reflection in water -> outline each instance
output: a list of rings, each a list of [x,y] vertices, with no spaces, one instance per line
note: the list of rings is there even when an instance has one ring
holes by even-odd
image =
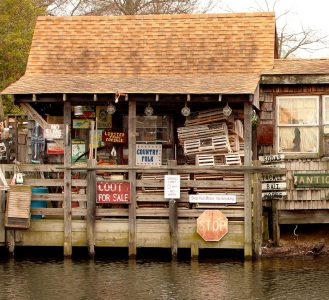
[[[143,260],[69,260],[42,260],[38,259],[10,260],[0,261],[0,299],[126,299],[329,299],[329,273],[327,269],[329,258],[320,258],[314,259],[268,259],[257,262],[225,261],[185,261],[171,262]]]

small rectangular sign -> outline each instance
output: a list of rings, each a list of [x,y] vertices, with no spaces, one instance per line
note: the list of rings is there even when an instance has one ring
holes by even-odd
[[[270,163],[283,162],[285,157],[286,156],[282,154],[279,154],[275,155],[271,155],[259,156],[259,160],[263,163]]]
[[[44,133],[44,138],[50,140],[57,139],[61,139],[63,138],[63,134],[64,126],[63,124],[49,124],[45,126]]]
[[[284,190],[288,187],[287,186],[286,182],[271,182],[269,183],[262,183],[262,190],[265,191],[280,190]]]
[[[169,199],[179,199],[180,197],[180,175],[165,175],[165,181],[164,198]]]
[[[136,144],[136,165],[153,166],[161,166],[162,164],[162,144]]]
[[[264,200],[279,199],[283,199],[286,195],[287,197],[287,192],[279,191],[274,191],[272,192],[268,192],[262,193],[262,199]]]
[[[296,188],[328,188],[329,186],[329,173],[313,173],[311,174],[307,173],[303,173],[299,174],[294,174],[294,184]]]
[[[127,139],[127,134],[123,132],[113,132],[108,130],[104,130],[102,134],[102,141],[105,143],[118,143],[122,144],[126,143]]]
[[[265,182],[279,182],[286,181],[286,176],[284,175],[280,175],[266,174],[268,175],[263,175],[262,177],[262,181]]]
[[[202,194],[199,194],[189,195],[189,202],[192,203],[216,203],[231,204],[235,204],[236,202],[236,195],[221,194],[217,194],[206,193]]]
[[[57,143],[51,142],[53,143],[47,143],[47,154],[52,155],[64,154],[64,148],[56,144]]]
[[[96,199],[96,203],[100,203],[121,204],[128,204],[132,201],[131,200],[130,194],[131,188],[130,182],[120,181],[114,182],[116,181],[100,181],[96,183],[97,187],[96,190],[97,194]]]

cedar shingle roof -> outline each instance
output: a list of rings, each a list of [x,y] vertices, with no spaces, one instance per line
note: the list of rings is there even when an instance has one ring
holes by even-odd
[[[329,59],[276,59],[274,62],[274,68],[263,71],[263,75],[320,75],[329,74]]]
[[[120,90],[124,92],[160,92],[165,91],[169,93],[254,93],[258,80],[254,79],[264,70],[272,67],[274,58],[275,32],[275,19],[273,13],[244,13],[240,14],[167,15],[130,16],[46,17],[38,17],[25,75],[20,80],[9,87],[2,93],[19,94],[63,92],[67,93],[82,92],[106,92],[110,93]]]

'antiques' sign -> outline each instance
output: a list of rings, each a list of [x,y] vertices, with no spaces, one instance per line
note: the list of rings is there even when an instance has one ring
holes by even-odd
[[[327,173],[314,173],[310,174],[303,173],[299,174],[294,174],[294,184],[296,188],[328,188],[329,186],[329,174]]]
[[[136,144],[136,165],[151,166],[161,166],[162,162],[162,145],[160,144]]]
[[[108,130],[104,130],[102,134],[102,141],[105,143],[118,143],[122,144],[126,143],[127,139],[127,134],[122,132],[113,132]]]
[[[99,203],[123,204],[129,204],[131,201],[130,192],[131,188],[130,186],[130,182],[126,182],[122,181],[118,182],[110,181],[101,181],[97,182],[97,193],[96,202]]]

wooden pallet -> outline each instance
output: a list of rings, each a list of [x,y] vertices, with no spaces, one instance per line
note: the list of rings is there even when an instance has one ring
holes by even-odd
[[[239,165],[243,164],[241,162],[241,158],[239,154],[240,153],[230,153],[225,155],[225,163],[228,165]]]
[[[212,155],[196,155],[196,165],[199,166],[214,166],[215,164],[214,156]]]

